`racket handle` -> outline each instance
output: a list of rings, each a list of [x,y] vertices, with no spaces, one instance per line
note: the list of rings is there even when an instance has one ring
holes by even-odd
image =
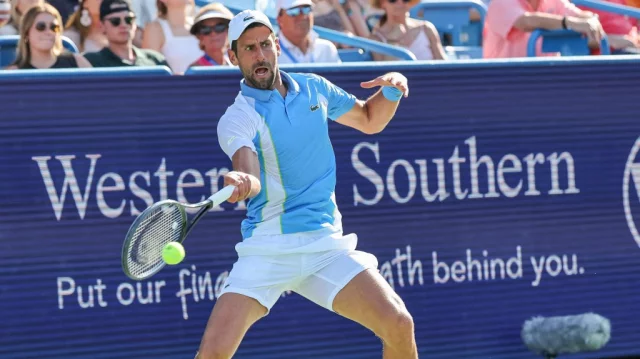
[[[214,194],[208,198],[213,204],[212,206],[216,206],[228,200],[233,193],[235,186],[233,185],[228,185]]]

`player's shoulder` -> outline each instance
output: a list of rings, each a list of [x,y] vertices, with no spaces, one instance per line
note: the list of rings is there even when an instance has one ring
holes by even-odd
[[[238,93],[232,105],[228,107],[222,117],[220,118],[219,125],[223,125],[229,122],[235,122],[239,121],[257,124],[260,120],[260,115],[255,109],[255,101],[251,98],[242,95],[242,93]]]
[[[303,87],[311,84],[318,85],[326,87],[327,83],[330,83],[327,79],[322,76],[316,74],[310,73],[288,73],[291,78],[297,82],[299,86]]]

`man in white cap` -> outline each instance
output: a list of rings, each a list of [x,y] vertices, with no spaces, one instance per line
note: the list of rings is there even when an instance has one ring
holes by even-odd
[[[280,30],[278,37],[280,42],[281,52],[279,59],[279,64],[304,63],[340,63],[341,61],[336,46],[328,40],[320,39],[313,29],[314,18],[313,15],[313,4],[312,0],[277,0],[277,19]]]
[[[247,216],[241,226],[243,240],[235,246],[238,258],[222,287],[209,320],[196,359],[232,358],[248,329],[271,309],[283,292],[291,290],[327,309],[361,324],[382,339],[384,359],[416,359],[417,355],[413,320],[401,299],[377,270],[378,260],[371,254],[356,250],[357,238],[355,234],[343,235],[340,213],[335,201],[336,162],[328,131],[328,118],[367,134],[374,134],[382,131],[393,117],[402,97],[408,95],[407,79],[399,73],[390,73],[360,84],[364,88],[383,87],[365,101],[359,100],[322,77],[313,74],[287,73],[279,70],[278,63],[281,47],[266,16],[261,12],[245,10],[234,17],[229,24],[230,59],[242,72],[241,90],[233,103],[218,122],[217,131],[219,145],[232,161],[233,170],[224,176],[225,185],[236,185],[229,202],[247,201]]]

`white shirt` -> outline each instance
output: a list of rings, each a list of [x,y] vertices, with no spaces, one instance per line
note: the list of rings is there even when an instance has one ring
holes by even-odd
[[[337,48],[332,42],[324,39],[320,39],[318,35],[313,31],[310,32],[310,45],[305,54],[299,48],[294,45],[280,32],[278,35],[282,52],[278,60],[280,64],[307,63],[341,63]]]

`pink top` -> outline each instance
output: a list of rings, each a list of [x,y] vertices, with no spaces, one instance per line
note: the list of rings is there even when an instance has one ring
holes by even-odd
[[[599,16],[599,20],[604,30],[607,34],[620,35],[629,35],[635,37],[635,28],[637,25],[637,20],[623,15],[584,7],[580,7],[581,9],[595,13]],[[619,5],[627,5],[627,0],[604,0],[607,2]]]
[[[483,32],[483,58],[502,58],[527,57],[527,44],[530,37],[530,33],[519,30],[513,26],[517,20],[527,12],[541,12],[565,16],[577,16],[582,11],[566,0],[539,0],[538,8],[534,9],[530,4],[528,0],[492,0],[489,5]],[[541,51],[541,40],[537,44],[537,56],[556,56],[559,54],[543,54]]]

